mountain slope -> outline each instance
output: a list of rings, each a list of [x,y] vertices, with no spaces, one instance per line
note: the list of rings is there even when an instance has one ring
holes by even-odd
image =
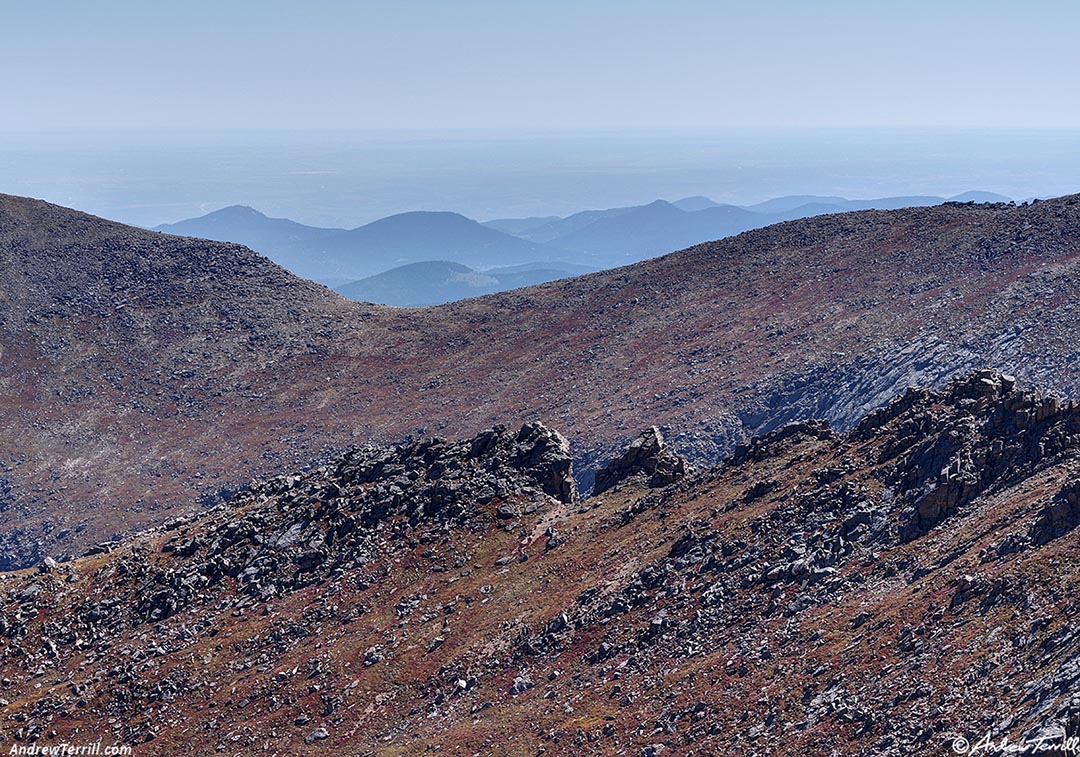
[[[545,419],[570,437],[584,487],[594,467],[645,418],[667,428],[675,446],[698,461],[714,460],[752,432],[764,433],[790,420],[824,416],[844,428],[912,383],[939,384],[958,371],[991,364],[1069,396],[1078,396],[1080,372],[1075,340],[1080,314],[1080,199],[1069,197],[1022,206],[960,205],[855,213],[789,222],[623,268],[424,310],[378,308],[354,303],[289,275],[241,247],[162,236],[25,199],[5,197],[0,204],[0,253],[4,269],[32,272],[0,281],[0,429],[0,473],[10,489],[3,549],[11,565],[32,562],[47,553],[74,553],[118,531],[156,522],[260,475],[299,467],[358,440],[395,440],[420,430],[465,436],[494,423]]]
[[[298,278],[244,247],[173,236],[127,227],[37,201],[0,195],[0,336],[3,433],[0,437],[0,457],[16,492],[0,539],[17,541],[22,527],[76,541],[89,530],[97,540],[130,523],[154,519],[178,489],[209,494],[237,479],[222,480],[197,461],[203,455],[220,457],[227,467],[252,465],[242,434],[222,440],[216,414],[225,407],[273,414],[276,401],[248,383],[254,375],[278,376],[312,360],[315,344],[331,344],[343,336],[342,318],[364,312],[323,287]],[[28,537],[21,546],[36,550],[36,537]]]
[[[819,421],[793,424],[751,441],[715,468],[688,472],[652,428],[606,469],[607,491],[580,501],[565,439],[540,424],[491,429],[463,442],[424,440],[394,448],[362,447],[310,472],[259,482],[228,504],[120,544],[116,551],[6,577],[0,613],[3,737],[21,744],[77,743],[88,732],[148,755],[231,753],[516,754],[761,754],[794,755],[946,753],[957,740],[1075,736],[1080,574],[1080,409],[986,370],[964,377],[938,392],[913,388],[841,435]]]

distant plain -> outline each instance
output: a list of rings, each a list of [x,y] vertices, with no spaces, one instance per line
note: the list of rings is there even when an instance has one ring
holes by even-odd
[[[944,130],[772,129],[699,132],[504,132],[473,130],[450,132],[243,131],[163,132],[0,132],[0,183],[8,193],[35,197],[124,222],[148,227],[196,216],[233,204],[250,205],[273,217],[286,217],[310,225],[352,228],[395,213],[418,210],[451,210],[482,221],[498,218],[570,214],[588,208],[608,208],[701,194],[721,203],[744,205],[790,194],[839,195],[852,198],[921,194],[949,196],[977,188],[1022,200],[1075,192],[1075,177],[1080,174],[1080,130]]]

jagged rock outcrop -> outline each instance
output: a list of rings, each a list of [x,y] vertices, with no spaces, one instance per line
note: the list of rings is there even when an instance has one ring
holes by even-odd
[[[1080,442],[1080,420],[1075,403],[1030,390],[1018,389],[1014,377],[988,370],[980,370],[951,382],[941,393],[916,388],[870,416],[853,431],[856,438],[879,433],[882,425],[894,424],[894,438],[884,454],[896,464],[886,483],[902,492],[906,510],[899,532],[903,539],[912,539],[947,519],[993,485],[1007,483],[1053,462],[1060,454],[1071,454]]]
[[[536,422],[524,425],[516,434],[500,426],[458,443],[434,437],[395,447],[364,446],[348,453],[335,465],[325,466],[303,476],[284,477],[253,486],[230,504],[239,516],[205,525],[192,537],[184,527],[162,547],[189,559],[184,570],[140,577],[143,583],[161,588],[141,594],[135,615],[147,621],[166,618],[188,603],[194,590],[230,577],[242,592],[265,600],[360,567],[399,540],[416,538],[417,529],[443,531],[457,527],[481,528],[494,519],[515,522],[525,513],[536,513],[549,497],[568,504],[577,500],[568,443],[559,433]],[[274,501],[274,509],[260,505]]]
[[[1040,511],[1037,519],[1031,526],[1027,535],[1033,544],[1042,545],[1067,534],[1080,525],[1080,479],[1067,482],[1052,499]]]
[[[667,486],[686,475],[688,468],[686,460],[673,452],[666,443],[660,431],[655,425],[644,431],[632,441],[624,453],[596,472],[593,493],[599,494],[630,478],[639,477],[643,478],[648,486],[653,488]]]

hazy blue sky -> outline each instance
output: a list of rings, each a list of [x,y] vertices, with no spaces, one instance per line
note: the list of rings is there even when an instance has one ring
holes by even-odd
[[[0,129],[159,127],[402,128],[464,127],[599,128],[774,126],[956,126],[1079,127],[1080,1],[910,0],[756,0],[752,2],[607,0],[385,0],[373,1],[195,0],[168,3],[146,0],[3,2],[0,18]]]

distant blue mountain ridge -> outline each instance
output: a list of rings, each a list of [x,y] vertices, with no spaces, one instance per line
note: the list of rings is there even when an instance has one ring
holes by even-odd
[[[431,305],[619,266],[779,222],[829,213],[935,205],[947,202],[1011,202],[1010,198],[988,192],[972,191],[948,198],[933,196],[902,196],[857,201],[832,196],[792,195],[746,206],[717,203],[701,195],[673,201],[658,200],[644,205],[584,211],[564,217],[503,218],[482,223],[453,212],[416,211],[393,215],[353,229],[311,227],[283,218],[271,218],[248,206],[229,206],[200,217],[154,227],[160,232],[245,244],[296,274],[323,283],[353,298],[394,305]]]

